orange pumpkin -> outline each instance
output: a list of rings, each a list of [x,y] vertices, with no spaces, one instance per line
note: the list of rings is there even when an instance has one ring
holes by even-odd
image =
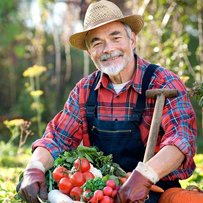
[[[159,203],[203,203],[203,192],[195,191],[190,191],[185,189],[179,188],[171,188],[162,193],[162,194],[160,198]]]

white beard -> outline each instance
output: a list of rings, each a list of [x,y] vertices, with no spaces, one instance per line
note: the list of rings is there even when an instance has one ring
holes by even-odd
[[[100,70],[104,73],[110,76],[114,76],[119,74],[127,65],[129,63],[130,59],[125,57],[124,56],[122,52],[120,51],[115,51],[110,54],[106,54],[102,55],[100,60],[102,61],[102,60],[110,58],[116,57],[120,56],[125,58],[122,59],[124,60],[120,63],[112,61],[109,65],[103,65],[102,62],[96,63],[95,61],[95,64],[99,70]]]
[[[109,66],[102,66],[101,64],[100,68],[102,72],[110,76],[114,76],[120,73],[125,67],[125,65],[124,64],[120,64],[116,66],[113,64]]]

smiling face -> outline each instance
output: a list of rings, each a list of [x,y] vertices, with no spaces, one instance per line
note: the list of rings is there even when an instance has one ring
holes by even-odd
[[[130,32],[130,36],[128,36],[127,32],[124,25],[120,22],[112,22],[95,29],[88,32],[86,39],[87,46],[88,48],[88,52],[92,60],[97,68],[110,76],[115,76],[121,73],[128,73],[130,69],[134,68],[134,56],[135,38],[135,34]]]

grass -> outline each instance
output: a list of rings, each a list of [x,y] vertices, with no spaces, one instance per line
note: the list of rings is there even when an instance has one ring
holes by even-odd
[[[13,145],[7,145],[3,142],[0,142],[0,155],[1,153],[0,160],[0,172],[1,170],[0,177],[0,202],[3,203],[15,203],[18,201],[15,199],[16,191],[16,186],[19,180],[20,175],[23,171],[30,158],[31,154],[30,149],[25,149],[20,153],[17,152],[17,147]]]
[[[18,201],[15,198],[16,193],[15,189],[18,182],[18,179],[19,175],[23,170],[23,168],[10,168],[0,167],[1,172],[0,177],[0,202],[5,203],[14,203]]]

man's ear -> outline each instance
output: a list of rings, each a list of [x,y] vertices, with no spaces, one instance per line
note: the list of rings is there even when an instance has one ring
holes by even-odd
[[[133,31],[131,34],[131,39],[132,47],[135,47],[136,45],[136,35]]]

